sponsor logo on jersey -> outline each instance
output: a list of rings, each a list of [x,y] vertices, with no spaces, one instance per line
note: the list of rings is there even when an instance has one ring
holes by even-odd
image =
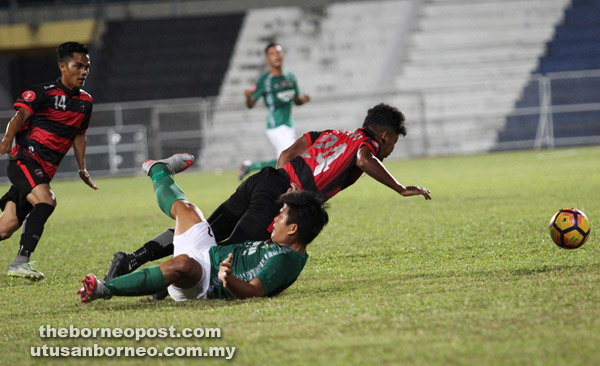
[[[276,94],[277,98],[280,100],[284,102],[288,102],[293,99],[295,95],[295,91],[293,90],[286,90]]]
[[[23,100],[27,102],[31,102],[35,100],[36,96],[35,92],[34,92],[30,90],[26,90],[22,95]]]
[[[35,154],[35,150],[33,146],[29,146],[28,148],[29,152],[33,155]]]
[[[44,173],[43,173],[42,169],[35,169],[35,171],[34,171],[37,176],[40,177],[44,177]]]

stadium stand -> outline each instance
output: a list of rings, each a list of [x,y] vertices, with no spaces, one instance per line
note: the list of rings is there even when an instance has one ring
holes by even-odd
[[[523,89],[520,98],[515,104],[515,108],[540,108],[540,75],[551,76],[551,105],[560,106],[596,103],[600,100],[600,73],[595,77],[581,77],[576,71],[600,69],[600,0],[574,0],[565,13],[563,22],[556,27],[556,32],[553,38],[547,45],[544,55],[540,58],[538,66],[534,71],[530,81]],[[553,134],[555,139],[600,135],[600,121],[597,111],[579,111],[559,112],[555,111],[551,116],[553,123]],[[538,131],[539,115],[508,116],[506,126],[498,135],[498,141],[511,148],[530,148]]]
[[[312,96],[315,101],[294,109],[297,134],[325,128],[354,129],[361,124],[368,107],[384,100],[396,105],[404,105],[403,110],[410,110],[412,119],[420,118],[420,114],[411,112],[420,106],[414,95],[401,95],[397,93],[388,93],[379,85],[382,79],[389,79],[389,73],[386,67],[394,49],[400,48],[405,29],[402,25],[409,21],[411,1],[370,1],[366,2],[338,3],[314,8],[287,7],[252,10],[248,12],[234,51],[232,60],[219,94],[219,100],[205,154],[199,163],[206,169],[236,167],[242,159],[262,160],[275,158],[275,152],[264,134],[266,111],[261,100],[253,110],[244,110],[242,90],[252,86],[260,74],[266,70],[264,59],[264,47],[270,41],[277,41],[283,45],[286,57],[283,66],[296,74],[301,90]],[[416,155],[403,152],[398,149],[400,155]],[[418,145],[409,143],[405,147]],[[413,133],[411,139],[418,135]]]
[[[227,69],[233,46],[243,18],[243,14],[145,20],[126,20],[107,23],[100,50],[95,53],[95,62],[98,66],[90,76],[89,88],[97,102],[118,102],[138,100],[213,96],[217,94],[224,74]]]
[[[252,111],[244,107],[242,93],[266,70],[263,49],[270,40],[283,44],[286,55],[285,67],[297,75],[301,89],[313,97],[312,102],[294,110],[297,134],[326,127],[352,129],[360,124],[367,108],[381,101],[399,106],[408,117],[409,135],[398,146],[392,157],[461,154],[486,152],[512,140],[528,139],[531,148],[540,116],[539,75],[553,75],[551,102],[556,106],[598,103],[600,69],[597,78],[562,77],[557,73],[599,69],[600,47],[598,26],[599,0],[440,0],[350,1],[307,0],[300,5],[290,0],[246,2],[235,0],[203,1],[147,1],[107,0],[102,18],[104,35],[92,42],[93,72],[85,87],[95,96],[94,127],[145,125],[152,156],[184,146],[197,147],[201,169],[232,169],[243,159],[263,160],[275,157],[264,133],[266,111],[261,100]],[[38,23],[100,18],[96,0],[73,0],[73,6],[35,7],[35,1],[18,2],[23,6],[13,12],[0,9],[0,22],[10,28],[38,15]],[[9,109],[13,99],[6,86],[7,75],[28,84],[49,78],[26,71],[36,64],[35,71],[51,70],[53,61],[36,59],[37,55],[23,54],[0,59],[0,66],[23,71],[0,74],[0,105]],[[578,125],[587,133],[600,135],[597,111],[553,114],[557,136],[570,136]],[[568,128],[562,128],[561,119],[569,119]],[[529,109],[535,117],[521,114]]]
[[[400,71],[396,78],[396,85],[401,90],[419,90],[424,94],[427,117],[427,133],[430,147],[428,153],[432,155],[473,153],[488,151],[495,142],[498,129],[504,125],[504,115],[511,111],[520,89],[526,84],[530,74],[543,50],[544,44],[552,37],[554,25],[558,23],[568,0],[520,0],[508,1],[488,0],[484,1],[466,0],[434,0],[423,3],[417,27],[411,37],[406,59],[400,60]]]

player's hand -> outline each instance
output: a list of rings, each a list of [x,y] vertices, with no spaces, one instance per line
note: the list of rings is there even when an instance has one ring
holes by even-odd
[[[290,184],[290,188],[288,188],[287,193],[292,192],[301,192],[302,190],[302,188],[298,185],[292,182]]]
[[[307,94],[303,94],[302,98],[302,102],[305,103],[309,102],[311,99],[309,95]]]
[[[218,279],[222,281],[224,287],[227,288],[227,282],[228,278],[232,275],[232,267],[231,262],[233,257],[232,253],[229,253],[228,257],[222,262],[221,261],[218,275]]]
[[[89,174],[87,171],[88,170],[79,170],[79,175],[83,182],[92,188],[92,189],[97,190],[99,189],[97,185],[93,183]]]
[[[430,191],[427,189],[423,187],[417,186],[408,186],[410,187],[406,187],[414,194],[411,195],[423,195],[426,200],[431,200]]]
[[[252,90],[247,89],[245,90],[244,91],[244,96],[247,97],[247,98],[251,96],[252,92]]]
[[[4,137],[0,143],[0,156],[2,155],[10,152],[12,148],[12,138],[9,142],[9,139],[5,138]]]

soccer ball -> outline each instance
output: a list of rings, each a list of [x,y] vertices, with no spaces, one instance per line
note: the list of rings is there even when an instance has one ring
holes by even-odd
[[[583,212],[577,209],[571,208],[566,208],[560,210],[554,214],[550,221],[549,229],[551,237],[555,244],[562,248],[569,249],[574,249],[583,245],[589,237],[590,231],[590,225],[589,220]]]

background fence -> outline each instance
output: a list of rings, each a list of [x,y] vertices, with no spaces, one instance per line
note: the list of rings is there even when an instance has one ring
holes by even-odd
[[[600,88],[600,71],[583,71],[532,76],[531,89],[534,93],[507,115],[488,114],[427,118],[427,100],[421,93],[397,92],[392,91],[366,95],[352,94],[313,100],[307,105],[294,109],[298,134],[311,130],[331,128],[355,129],[361,125],[367,108],[381,101],[396,105],[406,114],[409,133],[406,139],[400,141],[392,157],[432,156],[452,154],[456,152],[445,141],[459,141],[466,146],[473,146],[470,152],[577,145],[600,143],[600,103],[583,90],[591,86]],[[260,105],[251,110],[246,109],[240,96],[239,100],[218,100],[214,98],[196,98],[101,104],[95,105],[88,133],[87,161],[89,170],[94,176],[138,174],[141,163],[149,157],[156,158],[184,151],[194,153],[199,157],[196,169],[212,170],[232,168],[244,158],[273,158],[274,153],[264,134],[265,109]],[[78,168],[71,150],[59,168],[57,177],[73,177]],[[466,120],[479,120],[481,128],[474,125],[466,133],[452,134],[454,127]],[[0,118],[4,128],[15,111],[1,111]],[[577,103],[564,104],[564,93],[569,93],[569,101],[575,94]],[[490,120],[500,121],[496,130],[488,127],[495,124],[483,123]],[[7,156],[0,157],[0,169],[5,170]]]

